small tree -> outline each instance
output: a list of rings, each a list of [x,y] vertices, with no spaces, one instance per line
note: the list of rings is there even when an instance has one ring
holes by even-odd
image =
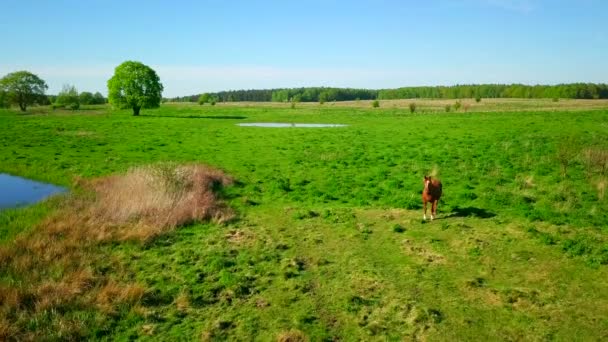
[[[198,101],[199,105],[203,105],[206,103],[212,102],[211,101],[211,95],[207,93],[206,93],[199,95]]]
[[[91,104],[105,104],[106,102],[106,100],[101,93],[97,92],[93,95],[93,103]]]
[[[454,107],[453,105],[455,111],[458,111],[462,105],[460,101],[456,101],[454,105]]]
[[[478,103],[480,103],[482,99],[481,96],[477,95],[475,98],[475,101]]]
[[[46,98],[45,93],[46,89],[48,89],[47,83],[38,77],[38,76],[27,71],[19,71],[17,72],[9,73],[0,80],[0,91],[4,91],[6,100],[10,104],[18,104],[21,111],[27,111],[27,106],[37,103],[43,103]]]
[[[326,102],[330,99],[330,95],[329,91],[322,91],[319,95],[319,102],[320,104],[324,104]]]
[[[94,100],[93,95],[91,92],[81,92],[79,95],[79,100],[80,104],[84,105],[88,105],[93,104]]]
[[[78,109],[80,105],[80,101],[79,96],[77,89],[73,86],[66,84],[58,94],[54,104],[53,103],[53,108],[64,108],[74,110]]]
[[[380,105],[379,101],[378,100],[374,100],[372,103],[372,107],[374,108],[378,108]]]
[[[410,112],[413,113],[417,110],[416,109],[417,106],[415,102],[411,102],[409,105]]]
[[[447,104],[445,107],[445,111],[448,112],[452,111],[451,110],[451,105]]]
[[[111,104],[119,108],[133,108],[133,116],[138,116],[141,108],[159,108],[162,97],[163,86],[158,76],[154,70],[147,66],[139,62],[131,61],[127,61],[116,67],[114,75],[108,82],[108,99]]]

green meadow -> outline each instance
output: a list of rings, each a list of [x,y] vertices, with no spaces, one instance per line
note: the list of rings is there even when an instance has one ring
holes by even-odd
[[[83,196],[78,180],[122,174],[135,166],[198,163],[221,169],[236,181],[220,193],[237,216],[225,223],[200,222],[183,226],[145,242],[117,241],[95,245],[96,258],[89,266],[92,277],[108,277],[119,283],[137,283],[143,293],[108,307],[101,305],[58,304],[42,311],[24,298],[9,307],[7,294],[0,300],[0,337],[61,339],[244,340],[559,340],[608,340],[608,137],[608,107],[527,110],[519,110],[512,100],[505,111],[472,107],[468,112],[444,112],[443,104],[411,113],[407,106],[307,104],[294,107],[257,104],[224,105],[164,104],[159,109],[143,110],[140,117],[104,106],[89,106],[76,111],[54,111],[45,107],[33,108],[26,114],[0,109],[0,172],[70,187],[74,192],[29,207],[0,211],[0,245],[10,246],[15,239],[44,228],[39,224],[69,203],[68,197]],[[435,222],[422,221],[422,176],[431,174],[441,179],[444,192]],[[236,124],[253,122],[328,123],[349,125],[331,128],[281,128],[241,127]],[[0,290],[24,286],[25,276],[0,264]],[[41,279],[61,279],[62,271],[27,270]]]

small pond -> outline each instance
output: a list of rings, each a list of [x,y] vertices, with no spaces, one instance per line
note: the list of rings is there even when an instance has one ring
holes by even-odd
[[[65,188],[50,184],[34,181],[20,177],[0,173],[0,210],[8,208],[21,206],[35,203],[42,200],[51,195],[67,191],[67,189]]]
[[[349,125],[341,124],[328,124],[306,123],[279,123],[268,122],[264,123],[241,123],[237,124],[238,126],[251,127],[266,127],[281,128],[298,127],[310,128],[333,127],[345,127]]]

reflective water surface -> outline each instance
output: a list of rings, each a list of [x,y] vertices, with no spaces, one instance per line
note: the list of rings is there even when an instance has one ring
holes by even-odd
[[[0,173],[0,209],[22,206],[35,203],[51,195],[67,191],[67,189],[65,188],[50,184],[34,181],[20,177]]]

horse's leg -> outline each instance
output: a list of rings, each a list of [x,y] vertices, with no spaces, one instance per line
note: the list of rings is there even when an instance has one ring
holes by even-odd
[[[423,200],[423,204],[424,210],[423,220],[426,220],[427,219],[426,215],[427,209],[427,201],[425,200]]]
[[[431,220],[435,219],[436,215],[436,211],[438,202],[438,200],[434,200],[432,203],[432,207]]]

